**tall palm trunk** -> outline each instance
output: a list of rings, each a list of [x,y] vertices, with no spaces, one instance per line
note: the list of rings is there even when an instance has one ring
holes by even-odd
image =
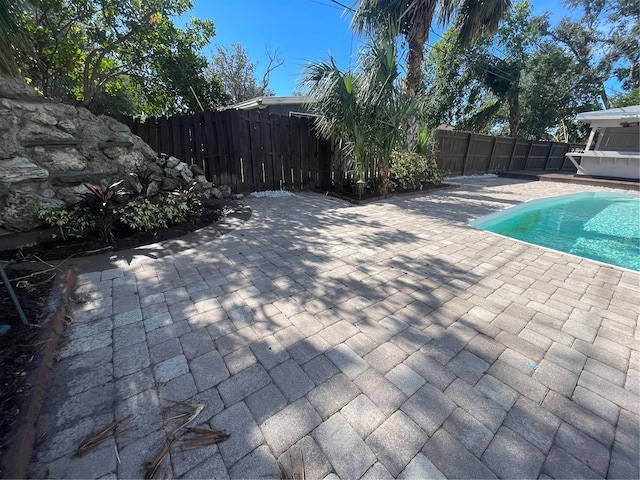
[[[407,73],[404,85],[404,91],[407,96],[414,97],[421,93],[423,89],[422,72],[422,66],[424,58],[424,46],[428,38],[429,30],[432,20],[435,8],[435,1],[433,5],[423,9],[422,15],[416,15],[412,29],[407,35],[408,45],[409,49],[407,61]],[[417,117],[412,115],[407,118],[404,126],[406,137],[406,147],[409,152],[416,152],[418,145],[418,122]]]

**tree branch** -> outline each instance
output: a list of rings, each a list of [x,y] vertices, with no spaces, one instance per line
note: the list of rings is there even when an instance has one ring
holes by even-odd
[[[269,62],[263,75],[261,91],[263,95],[268,86],[271,72],[284,64],[286,62],[282,59],[278,58],[278,51],[277,47],[273,53],[267,45],[266,51]]]

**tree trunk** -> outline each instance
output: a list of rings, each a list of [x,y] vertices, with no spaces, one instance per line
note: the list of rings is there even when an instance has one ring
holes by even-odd
[[[389,163],[384,165],[380,165],[378,169],[379,175],[379,195],[387,195],[388,191],[390,167]]]
[[[404,85],[404,91],[408,96],[413,97],[419,93],[422,89],[422,67],[424,51],[424,45],[426,41],[426,35],[414,34],[409,41],[409,50],[407,64],[407,74]],[[418,123],[415,115],[405,118],[404,127],[406,138],[406,147],[408,152],[416,152],[418,144]]]
[[[517,96],[509,98],[508,102],[509,106],[509,128],[511,137],[517,137],[518,131],[518,126],[520,117],[519,106],[519,100]]]

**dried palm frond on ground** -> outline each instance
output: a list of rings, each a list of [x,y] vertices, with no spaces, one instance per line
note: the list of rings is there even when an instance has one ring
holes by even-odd
[[[224,431],[220,431],[207,428],[187,428],[187,432],[192,435],[188,438],[184,438],[183,443],[187,445],[186,450],[193,448],[198,448],[202,446],[207,446],[219,443],[227,439],[230,435]]]
[[[183,402],[169,400],[173,403],[179,406],[185,407],[186,410],[181,411],[170,417],[166,420],[167,422],[178,419],[186,417],[186,420],[173,430],[167,437],[174,437],[176,433],[180,430],[184,428],[194,420],[202,411],[206,406],[203,404],[190,404]],[[172,411],[173,409],[169,407],[164,410]]]
[[[291,452],[289,452],[289,463],[291,467],[289,471],[280,461],[278,464],[280,471],[280,476],[281,480],[305,480],[305,468],[303,455],[302,450],[299,450],[299,456],[295,459],[291,457]]]
[[[163,461],[170,452],[174,440],[170,440],[168,439],[167,443],[162,446],[162,447],[154,457],[152,460],[145,462],[143,466],[144,474],[144,478],[148,480],[149,479],[159,478],[158,473],[160,472]]]
[[[80,456],[94,448],[112,435],[116,429],[125,423],[131,416],[131,414],[120,420],[116,420],[105,427],[98,433],[93,433],[83,439],[75,453],[76,456]]]
[[[174,444],[180,440],[181,442],[181,450],[189,450],[219,443],[227,439],[230,436],[225,432],[219,431],[207,428],[194,428],[188,427],[205,408],[205,404],[189,404],[184,402],[174,401],[169,401],[174,404],[172,407],[165,407],[164,409],[170,416],[164,421],[167,423],[177,420],[184,420],[165,437],[166,442],[160,449],[153,459],[144,463],[144,479],[150,479],[164,477],[169,467],[161,468],[164,460],[171,451]],[[186,432],[190,435],[188,438],[181,438]],[[175,407],[182,407],[181,409]]]

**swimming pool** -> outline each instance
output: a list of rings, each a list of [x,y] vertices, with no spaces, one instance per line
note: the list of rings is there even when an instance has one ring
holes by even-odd
[[[640,196],[624,193],[585,192],[551,197],[528,201],[495,213],[490,214],[468,222],[474,227],[537,245],[634,270],[640,271]]]

